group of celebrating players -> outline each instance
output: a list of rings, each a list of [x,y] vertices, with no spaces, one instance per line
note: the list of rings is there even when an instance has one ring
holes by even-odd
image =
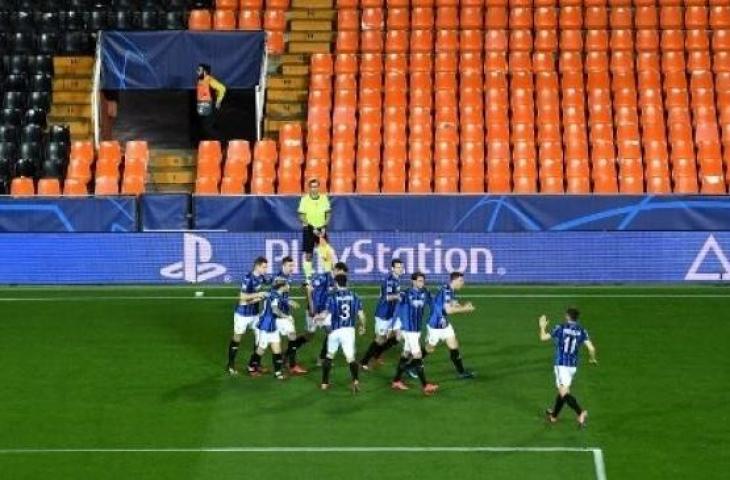
[[[333,263],[323,254],[323,272],[311,275],[305,282],[307,296],[306,333],[299,335],[296,330],[292,311],[300,306],[289,296],[294,263],[291,257],[283,258],[280,272],[272,277],[267,275],[268,261],[262,257],[257,258],[252,271],[245,276],[234,315],[233,336],[229,345],[227,372],[238,375],[235,363],[242,336],[250,329],[254,332],[255,345],[247,367],[250,376],[260,376],[266,371],[261,364],[262,357],[269,348],[272,352],[274,377],[283,381],[285,360],[290,374],[297,375],[309,373],[297,361],[297,351],[322,329],[325,333],[318,364],[322,367],[321,390],[330,389],[330,375],[334,356],[341,350],[349,366],[353,394],[360,389],[359,370],[370,370],[372,361],[377,361],[386,350],[402,342],[403,349],[390,386],[395,390],[409,390],[403,379],[405,373],[420,380],[424,395],[433,395],[439,386],[426,380],[423,358],[433,352],[439,343],[445,342],[459,378],[466,379],[474,378],[474,373],[464,368],[455,331],[448,318],[451,314],[474,312],[474,307],[470,302],[460,303],[455,294],[464,286],[464,275],[459,272],[452,272],[447,283],[433,296],[427,288],[425,275],[418,272],[411,274],[411,287],[402,290],[403,263],[397,259],[392,260],[390,272],[382,282],[374,317],[375,335],[364,356],[358,361],[355,356],[356,333],[366,334],[365,315],[361,298],[348,287],[347,266],[341,262]],[[577,369],[579,348],[584,344],[588,349],[590,363],[596,363],[596,350],[586,331],[578,322],[579,311],[570,307],[566,312],[565,321],[548,332],[548,319],[543,314],[538,321],[540,341],[553,341],[555,346],[554,369],[557,392],[554,407],[545,411],[547,421],[555,424],[564,404],[575,410],[579,426],[585,426],[588,412],[580,407],[570,388]],[[287,351],[282,354],[282,338],[287,338]],[[422,344],[422,327],[426,323],[426,341]]]
[[[290,375],[299,375],[309,373],[297,361],[298,350],[312,339],[319,329],[325,332],[324,339],[318,362],[322,368],[321,390],[330,388],[330,374],[334,357],[341,350],[350,369],[352,392],[359,391],[359,370],[369,370],[373,361],[380,362],[381,354],[401,341],[404,345],[391,385],[394,390],[409,390],[402,377],[406,374],[419,379],[424,394],[430,395],[438,391],[438,385],[427,381],[422,360],[442,342],[446,344],[459,378],[468,379],[475,377],[472,372],[464,368],[455,331],[449,321],[449,315],[475,311],[471,302],[460,304],[455,294],[464,284],[463,273],[457,272],[451,273],[447,284],[441,287],[434,297],[427,288],[425,274],[413,273],[410,288],[402,289],[403,264],[398,258],[391,261],[391,270],[382,283],[375,313],[375,336],[363,357],[358,361],[355,356],[356,332],[364,336],[366,329],[362,299],[348,287],[347,266],[340,261],[334,264],[323,254],[323,271],[312,275],[304,282],[307,294],[306,332],[300,335],[296,330],[292,311],[300,306],[290,297],[291,277],[294,270],[294,260],[290,257],[283,258],[280,272],[272,277],[268,275],[268,260],[262,257],[256,258],[252,271],[245,276],[234,315],[233,335],[229,346],[227,370],[232,375],[238,374],[235,362],[243,335],[250,329],[254,332],[255,346],[247,366],[248,375],[259,376],[266,371],[260,363],[266,350],[271,349],[275,379],[285,379],[284,366],[286,361]],[[426,343],[422,343],[421,335],[424,322],[427,330]],[[282,351],[282,337],[287,339],[286,352]]]

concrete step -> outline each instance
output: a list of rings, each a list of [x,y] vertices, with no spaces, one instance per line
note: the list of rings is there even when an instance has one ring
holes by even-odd
[[[309,64],[309,55],[305,54],[299,53],[297,54],[283,54],[279,56],[280,63],[283,65],[292,64]]]
[[[177,171],[165,172],[152,172],[150,176],[152,183],[157,185],[164,184],[195,184],[195,171],[190,170],[186,171],[182,170]]]
[[[174,193],[192,193],[194,189],[194,183],[179,183],[175,184],[147,184],[146,189],[147,192]]]
[[[53,92],[53,100],[54,104],[59,104],[84,105],[89,105],[91,102],[91,96],[90,92],[74,92],[60,91],[58,92]]]
[[[54,92],[86,92],[90,94],[92,87],[92,82],[90,78],[60,78],[56,77],[53,81],[53,88]]]
[[[294,10],[299,9],[333,9],[333,0],[292,0],[290,9]]]
[[[279,119],[283,117],[289,118],[290,117],[302,117],[306,112],[306,103],[266,103],[266,118],[275,118]]]
[[[293,10],[288,12],[287,15],[290,20],[301,20],[305,19],[316,20],[327,20],[334,21],[337,17],[337,11],[334,9],[307,9],[305,10]]]
[[[308,90],[306,89],[272,90],[267,88],[267,101],[276,102],[294,102],[299,103],[308,101]]]
[[[289,24],[289,28],[291,32],[329,32],[333,31],[333,22],[329,20],[317,20],[308,19],[304,20],[291,20]],[[292,42],[291,34],[289,38]]]
[[[91,56],[74,57],[57,56],[53,58],[54,72],[54,77],[79,77],[90,78],[93,73],[95,58]]]
[[[302,31],[298,32],[293,32],[289,33],[289,42],[331,42],[333,38],[334,34],[333,32],[305,32]]]
[[[80,105],[58,104],[54,103],[51,107],[49,115],[56,117],[71,117],[75,118],[92,119],[91,105]]]
[[[331,49],[331,42],[288,42],[288,53],[330,53]]]
[[[309,76],[309,65],[305,64],[300,65],[296,64],[284,64],[281,70],[283,75],[288,76]]]
[[[267,90],[282,89],[307,89],[309,81],[307,75],[295,76],[271,75],[267,80]]]

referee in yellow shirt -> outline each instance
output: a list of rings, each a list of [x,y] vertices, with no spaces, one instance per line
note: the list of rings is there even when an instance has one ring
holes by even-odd
[[[319,189],[320,185],[318,179],[311,179],[308,183],[308,193],[302,196],[299,204],[298,211],[299,217],[303,225],[303,249],[304,253],[303,270],[306,280],[309,280],[313,272],[312,263],[312,259],[315,246],[318,245],[321,239],[327,240],[326,228],[329,222],[331,215],[330,203],[326,194],[320,193]]]

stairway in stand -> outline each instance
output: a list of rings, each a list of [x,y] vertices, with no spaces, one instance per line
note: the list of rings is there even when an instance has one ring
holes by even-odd
[[[279,55],[269,55],[269,62],[264,133],[266,137],[277,138],[281,124],[295,122],[306,126],[306,107],[308,99],[309,69],[309,58],[312,53],[330,53],[332,46],[334,28],[333,23],[336,19],[336,11],[333,7],[333,0],[293,0],[287,15],[286,53]]]
[[[91,97],[93,83],[94,63],[94,57],[88,56],[77,57],[69,56],[56,56],[53,61],[54,66],[53,95],[52,104],[48,119],[48,124],[64,124],[70,127],[71,136],[73,140],[89,140],[93,135]]]
[[[195,180],[196,152],[192,150],[182,149],[152,149],[150,152],[150,157],[148,181],[146,188],[146,192],[185,192],[189,193],[193,192]]]

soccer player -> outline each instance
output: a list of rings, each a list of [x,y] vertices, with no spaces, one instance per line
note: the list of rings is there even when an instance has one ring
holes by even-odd
[[[271,347],[275,378],[281,380],[285,379],[283,372],[283,357],[281,351],[281,343],[278,323],[283,320],[290,320],[290,306],[288,297],[289,285],[285,279],[277,278],[274,282],[270,293],[264,305],[264,310],[256,326],[258,331],[256,348],[251,356],[248,367],[253,376],[260,376],[260,366],[261,358],[268,348]]]
[[[277,322],[277,327],[281,336],[288,338],[286,356],[289,372],[295,375],[309,373],[306,369],[297,364],[296,358],[298,349],[307,342],[307,338],[301,335],[297,335],[293,317],[290,316],[286,318],[279,318]],[[276,275],[274,282],[280,280],[286,283],[288,287],[282,295],[285,299],[291,308],[298,308],[298,304],[289,298],[289,294],[291,289],[291,283],[290,278],[294,270],[294,262],[292,257],[288,256],[283,258],[280,272]]]
[[[315,317],[319,314],[327,311],[327,301],[331,292],[335,287],[334,277],[340,274],[346,274],[348,270],[347,266],[342,262],[337,262],[334,266],[332,271],[326,271],[313,275],[307,285],[307,292],[309,311],[307,317],[307,326],[308,336],[311,338],[318,328],[324,328],[326,332],[329,327],[329,320],[325,318],[324,321],[316,321]],[[327,341],[326,336],[320,352],[319,363],[323,361],[326,355]]]
[[[315,245],[319,244],[321,239],[327,240],[326,228],[329,222],[331,214],[331,209],[329,200],[327,195],[320,193],[319,189],[320,185],[318,179],[311,179],[308,183],[309,191],[301,198],[298,209],[299,218],[303,226],[303,242],[302,242],[304,254],[303,269],[305,280],[309,280],[313,273],[312,260]]]
[[[459,378],[466,379],[474,378],[474,374],[464,368],[459,348],[459,344],[454,330],[449,320],[449,316],[453,314],[473,312],[475,309],[471,302],[460,304],[455,293],[464,286],[464,275],[460,272],[451,272],[449,279],[449,283],[443,286],[434,298],[427,327],[428,335],[426,349],[427,354],[432,353],[440,342],[445,342],[450,352],[450,358],[458,374]]]
[[[393,390],[407,390],[408,388],[402,380],[403,374],[407,368],[412,368],[421,382],[423,393],[430,396],[438,390],[438,385],[427,382],[425,375],[422,350],[420,342],[422,323],[426,307],[431,305],[432,300],[430,293],[425,287],[425,276],[418,272],[411,275],[412,287],[403,292],[403,297],[398,306],[398,316],[401,323],[401,333],[404,343],[403,351],[392,384]]]
[[[363,370],[368,370],[371,359],[377,358],[390,348],[398,343],[398,332],[400,328],[396,313],[396,308],[401,298],[401,282],[400,278],[403,272],[403,262],[394,258],[391,262],[391,271],[384,279],[381,284],[379,298],[375,313],[375,336],[360,363]]]
[[[565,403],[569,405],[576,413],[579,426],[584,428],[588,415],[588,411],[581,408],[576,399],[570,392],[572,381],[577,371],[578,355],[581,345],[585,345],[589,355],[589,363],[597,365],[596,349],[590,339],[587,331],[578,323],[580,314],[576,308],[567,308],[565,315],[565,322],[554,327],[552,331],[548,332],[549,321],[546,315],[542,315],[539,319],[539,339],[544,342],[553,340],[555,345],[554,370],[556,385],[558,391],[553,408],[545,411],[549,422],[555,423]]]
[[[343,274],[337,274],[334,278],[337,289],[328,296],[326,312],[319,313],[317,320],[322,321],[329,317],[331,324],[331,330],[327,339],[327,352],[322,367],[322,376],[321,389],[326,391],[330,386],[330,373],[332,366],[332,361],[337,351],[341,348],[349,367],[352,379],[351,388],[354,394],[359,391],[359,365],[355,358],[355,317],[357,317],[358,335],[365,335],[365,318],[360,297],[347,288],[347,277]]]
[[[255,327],[256,323],[259,319],[259,303],[268,296],[268,292],[263,291],[263,286],[271,282],[266,274],[268,263],[267,259],[263,257],[258,257],[254,263],[252,271],[245,276],[240,291],[239,301],[234,312],[234,319],[233,334],[229,345],[227,370],[230,375],[237,375],[238,371],[235,366],[235,361],[239,348],[242,337],[249,328],[255,332]]]

